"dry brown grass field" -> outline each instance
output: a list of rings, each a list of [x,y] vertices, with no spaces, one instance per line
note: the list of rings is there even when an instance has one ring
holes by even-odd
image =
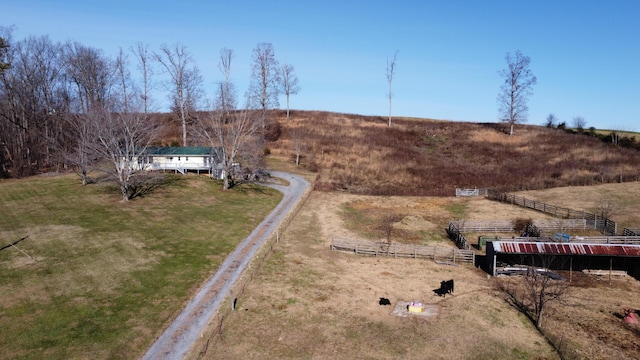
[[[573,209],[594,212],[606,201],[616,205],[611,218],[622,226],[640,227],[640,183],[631,181],[638,179],[639,152],[607,145],[590,137],[535,126],[519,128],[517,136],[510,137],[494,125],[398,119],[390,130],[382,118],[306,112],[296,113],[290,122],[281,121],[283,132],[279,140],[270,144],[272,166],[314,171],[316,189],[284,235],[281,242],[253,277],[219,332],[209,328],[205,334],[214,334],[205,353],[195,354],[206,347],[199,343],[192,358],[220,359],[297,358],[316,359],[585,359],[640,358],[640,327],[622,323],[623,308],[640,308],[640,283],[633,277],[603,278],[577,273],[559,272],[571,282],[562,301],[548,304],[540,330],[507,302],[501,286],[518,284],[520,277],[492,278],[472,265],[448,266],[425,260],[362,256],[329,250],[332,236],[385,240],[386,220],[393,219],[391,241],[454,247],[444,233],[448,221],[462,219],[489,220],[547,218],[542,213],[480,198],[452,198],[454,187],[487,187],[510,191],[520,190],[518,195]],[[420,301],[439,310],[435,317],[399,317],[392,314],[392,307],[377,304],[380,297],[390,298],[392,305],[406,301]],[[455,295],[443,298],[433,293],[442,280],[455,279]],[[292,166],[297,142],[303,156],[300,168]],[[393,195],[439,195],[406,197]]]
[[[640,151],[607,144],[596,137],[538,126],[518,125],[514,136],[508,136],[500,124],[457,122],[423,119],[396,118],[389,129],[386,118],[322,112],[294,111],[289,121],[274,112],[275,119],[282,127],[282,134],[277,140],[266,144],[274,157],[294,159],[297,147],[302,156],[301,167],[317,173],[316,189],[328,191],[335,190],[367,195],[391,195],[452,196],[456,187],[470,187],[489,188],[507,191],[518,191],[566,186],[587,185],[624,181],[637,181],[640,177]]]

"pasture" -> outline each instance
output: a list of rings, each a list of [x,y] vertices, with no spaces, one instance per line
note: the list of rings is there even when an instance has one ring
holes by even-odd
[[[221,191],[221,184],[206,177],[167,175],[161,187],[146,196],[127,203],[119,202],[118,190],[109,184],[95,184],[83,187],[74,175],[33,177],[28,179],[0,181],[0,245],[4,246],[19,240],[23,240],[0,251],[0,352],[3,359],[132,359],[140,356],[208,276],[212,274],[230,251],[248,234],[281,199],[281,192],[252,185],[242,185],[233,191]]]
[[[551,305],[543,327],[544,336],[520,313],[505,302],[498,282],[516,282],[516,278],[488,278],[486,273],[469,265],[452,266],[440,265],[431,260],[365,256],[329,250],[331,236],[337,235],[349,238],[382,239],[386,233],[379,225],[390,211],[398,215],[396,235],[413,243],[448,244],[445,236],[430,236],[444,231],[448,220],[467,218],[479,220],[528,218],[546,218],[543,213],[477,198],[383,197],[314,192],[284,235],[283,240],[247,286],[234,311],[225,321],[223,331],[212,338],[205,354],[192,353],[192,359],[330,358],[343,359],[431,358],[436,359],[586,359],[635,358],[640,351],[640,329],[623,324],[619,316],[625,307],[640,308],[636,294],[640,291],[640,283],[632,278],[615,278],[611,284],[595,275],[575,274],[565,301]],[[602,187],[574,187],[561,205],[571,207],[579,204],[569,202],[569,198],[598,201],[595,191],[606,191],[614,198],[635,192],[636,184],[609,184]],[[439,310],[435,318],[393,316],[392,311],[394,304],[418,300],[428,306],[437,306]],[[441,281],[455,279],[454,296],[440,297],[436,293]],[[393,306],[379,306],[379,298],[388,298]],[[585,208],[596,205],[581,203]]]

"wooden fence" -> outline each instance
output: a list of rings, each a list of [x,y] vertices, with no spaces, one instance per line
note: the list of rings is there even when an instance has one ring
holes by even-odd
[[[493,190],[488,190],[487,198],[497,201],[505,202],[510,204],[528,208],[552,215],[559,218],[572,219],[582,219],[586,220],[587,224],[593,228],[601,231],[606,235],[616,235],[617,231],[617,224],[613,221],[607,218],[601,217],[585,211],[579,211],[548,204],[543,202],[514,195],[500,192]]]
[[[410,258],[427,258],[450,263],[469,263],[474,264],[475,254],[473,250],[463,250],[454,248],[408,244],[378,242],[363,240],[357,240],[333,236],[330,246],[332,250],[352,252],[356,254],[379,256],[384,256]]]
[[[624,228],[623,232],[623,236],[640,236],[640,229],[636,228]]]
[[[515,224],[513,220],[491,220],[487,221],[481,220],[458,220],[450,222],[462,233],[476,233],[481,232],[504,233],[515,231]],[[585,230],[591,228],[585,219],[540,219],[538,220],[532,220],[532,225],[540,232],[555,232],[569,230]]]
[[[467,240],[464,236],[462,232],[459,230],[454,222],[449,222],[449,227],[448,225],[447,232],[448,236],[456,245],[459,249],[467,250],[471,249],[467,242]]]

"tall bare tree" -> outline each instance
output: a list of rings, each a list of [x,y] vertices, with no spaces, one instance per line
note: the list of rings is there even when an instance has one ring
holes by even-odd
[[[393,96],[392,87],[393,78],[395,73],[396,62],[398,51],[396,51],[391,61],[387,57],[386,77],[388,82],[389,88],[388,96],[389,102],[389,113],[388,126],[391,127],[392,121],[392,100]]]
[[[134,91],[133,86],[131,83],[130,73],[128,69],[128,57],[120,47],[115,63],[116,72],[116,76],[121,94],[118,96],[122,102],[122,108],[125,113],[130,112],[130,107],[131,97]]]
[[[279,106],[278,98],[279,88],[279,79],[278,62],[275,58],[273,47],[271,43],[259,43],[253,51],[252,60],[252,69],[251,80],[247,96],[250,101],[251,106],[265,111]]]
[[[217,84],[216,92],[214,100],[214,105],[216,109],[220,109],[227,115],[232,111],[236,109],[237,104],[235,87],[231,79],[231,63],[234,57],[233,50],[224,47],[220,52],[220,58],[218,66],[225,79]]]
[[[149,50],[149,45],[138,42],[135,46],[131,47],[130,50],[136,58],[137,62],[137,67],[140,72],[142,79],[142,87],[140,96],[143,102],[143,113],[148,114],[150,110],[150,93],[152,86],[151,78],[153,75],[153,68],[151,62],[151,54]]]
[[[499,106],[499,110],[501,121],[509,124],[510,128],[510,135],[513,135],[514,124],[523,123],[527,121],[528,111],[528,107],[527,103],[530,97],[533,93],[532,88],[538,81],[530,69],[530,58],[517,50],[513,56],[509,53],[506,54],[505,59],[507,63],[507,68],[500,71],[499,74],[503,77],[504,81],[502,85],[497,99]]]
[[[91,47],[85,46],[77,42],[69,43],[65,46],[65,55],[66,75],[74,85],[76,89],[76,106],[74,111],[83,112],[87,112],[94,107],[101,107],[109,103],[108,98],[117,78],[114,64],[109,58],[103,55],[102,51]]]
[[[195,105],[202,80],[198,70],[195,66],[194,61],[184,45],[178,43],[171,47],[165,44],[160,47],[160,52],[154,54],[155,59],[166,71],[170,77],[170,83],[172,90],[171,98],[175,109],[181,122],[182,128],[183,146],[187,146],[187,125],[189,114],[189,107]]]
[[[0,78],[3,82],[0,82],[0,178],[4,178],[9,176],[9,172],[7,166],[7,161],[6,157],[7,149],[4,137],[6,136],[8,132],[6,128],[9,124],[5,119],[4,109],[6,105],[5,99],[7,98],[6,87],[4,86],[5,80],[4,72],[9,69],[11,66],[8,54],[10,46],[8,38],[6,39],[8,31],[1,27],[0,28]]]
[[[280,68],[280,84],[282,92],[286,95],[287,113],[287,120],[291,119],[290,118],[290,95],[296,95],[300,90],[299,81],[297,76],[295,73],[295,69],[293,65],[287,64],[283,64]]]

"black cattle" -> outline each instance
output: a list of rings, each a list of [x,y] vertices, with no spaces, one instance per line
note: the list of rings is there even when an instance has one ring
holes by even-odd
[[[381,297],[379,300],[379,305],[391,305],[391,303],[389,299]]]
[[[450,294],[453,295],[454,291],[454,279],[446,281],[441,281],[441,285],[439,291],[438,290],[439,295],[444,296],[446,296],[446,294]]]

